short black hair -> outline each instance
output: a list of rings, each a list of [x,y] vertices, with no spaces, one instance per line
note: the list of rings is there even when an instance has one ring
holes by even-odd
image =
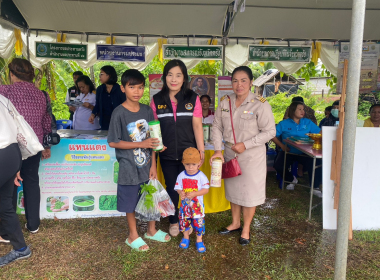
[[[325,108],[325,111],[331,112],[332,108],[332,106],[329,106]]]
[[[380,104],[374,104],[370,107],[369,112],[370,114],[371,112],[371,110],[376,107],[380,107]]]
[[[203,98],[207,98],[210,104],[211,104],[211,99],[209,95],[202,95],[200,98],[200,102]]]
[[[200,80],[202,80],[203,82],[203,78],[199,77],[198,76],[197,81]]]
[[[141,72],[135,69],[129,69],[124,72],[121,78],[121,83],[123,86],[124,88],[127,84],[130,85],[136,85],[143,84],[145,87],[145,78]]]
[[[251,81],[254,79],[252,71],[248,66],[240,66],[236,68],[235,68],[232,73],[231,78],[233,78],[234,74],[241,71],[245,72],[248,76]]]
[[[340,102],[340,100],[337,100],[333,102],[332,106],[339,106]]]
[[[73,72],[72,76],[74,77],[75,76],[83,76],[84,74],[80,71],[77,71]]]
[[[78,78],[76,82],[76,85],[78,89],[78,84],[79,82],[83,82],[87,85],[88,85],[90,89],[89,91],[91,94],[94,90],[95,92],[95,87],[93,83],[89,77],[85,75],[83,75],[79,77]]]
[[[299,96],[294,97],[292,98],[292,102],[300,102],[304,103],[304,101],[303,97]]]
[[[109,78],[106,83],[107,84],[113,85],[117,83],[117,75],[116,71],[114,67],[109,65],[104,65],[100,70],[104,72],[105,72],[105,74],[109,75]]]

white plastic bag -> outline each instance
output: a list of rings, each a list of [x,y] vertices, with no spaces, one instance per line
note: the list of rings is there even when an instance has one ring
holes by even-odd
[[[158,208],[157,194],[157,190],[153,185],[150,180],[147,185],[143,185],[141,190],[142,194],[138,203],[135,209],[135,215],[136,219],[138,219],[142,221],[159,221],[161,216],[160,212]]]
[[[34,131],[31,127],[26,121],[23,116],[21,116],[11,102],[9,101],[7,105],[3,104],[7,109],[9,113],[13,118],[16,124],[17,128],[17,139],[20,150],[21,151],[22,159],[23,160],[35,155],[40,151],[44,150],[43,146],[41,145],[37,136]]]
[[[157,192],[153,195],[157,196],[158,208],[161,214],[161,217],[166,217],[171,215],[175,215],[175,207],[169,196],[167,192],[158,180],[151,180],[150,183],[151,184],[157,189]]]

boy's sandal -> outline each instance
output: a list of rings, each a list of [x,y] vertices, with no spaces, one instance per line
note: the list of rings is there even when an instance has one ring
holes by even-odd
[[[179,225],[177,224],[171,224],[169,227],[169,234],[174,237],[178,236],[179,234]]]
[[[190,244],[190,240],[188,239],[182,238],[181,242],[180,243],[179,247],[183,249],[188,249]],[[186,245],[183,245],[184,244]]]
[[[160,230],[158,230],[154,236],[150,236],[145,233],[144,237],[148,239],[154,240],[160,242],[167,242],[171,240],[171,236],[167,241],[165,238],[168,234],[167,233]]]
[[[206,247],[204,245],[203,241],[201,242],[196,242],[196,248],[199,253],[203,253],[206,252]],[[201,250],[202,249],[204,250]]]
[[[147,245],[144,240],[140,237],[139,237],[136,239],[131,243],[128,242],[128,237],[125,241],[126,244],[134,250],[142,252],[145,251],[149,250],[149,248],[145,249],[141,249],[140,251],[140,249],[142,246]]]

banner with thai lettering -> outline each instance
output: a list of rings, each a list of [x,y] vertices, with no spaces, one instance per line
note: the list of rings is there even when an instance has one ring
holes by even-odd
[[[40,42],[36,42],[36,57],[43,58],[49,58],[65,60],[87,60],[88,49],[86,44],[78,44],[56,43]]]
[[[97,60],[108,61],[124,61],[141,62],[145,62],[145,46],[134,46],[114,45],[96,45]]]
[[[306,63],[310,62],[311,56],[311,47],[303,46],[286,47],[286,46],[250,45],[249,46],[248,61],[267,62],[276,62],[280,61],[291,62],[299,62]]]
[[[163,53],[164,59],[185,59],[208,60],[222,60],[223,54],[223,45],[210,45],[192,46],[182,45],[164,44],[163,47]]]
[[[41,161],[39,171],[41,194],[40,214],[42,218],[55,218],[62,219],[79,217],[84,218],[118,216],[123,215],[116,210],[117,202],[117,182],[119,170],[119,165],[115,157],[115,150],[109,147],[106,140],[97,140],[61,139],[61,143],[51,148],[51,158],[46,160]],[[22,204],[22,196],[20,195],[20,204]]]

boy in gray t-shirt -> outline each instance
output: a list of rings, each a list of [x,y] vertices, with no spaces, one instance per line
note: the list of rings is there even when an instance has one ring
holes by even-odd
[[[159,145],[159,140],[155,138],[150,138],[149,131],[148,122],[154,120],[153,111],[149,106],[138,103],[144,93],[145,77],[137,70],[131,69],[124,72],[121,79],[121,89],[126,95],[126,101],[120,105],[113,111],[108,132],[108,142],[110,147],[115,148],[116,153],[116,157],[119,163],[119,173],[117,191],[117,210],[126,214],[129,230],[129,235],[125,242],[129,246],[133,249],[140,251],[147,251],[149,248],[142,238],[138,236],[136,225],[135,209],[140,197],[140,186],[145,183],[150,179],[157,179],[155,152],[151,150]],[[155,228],[155,221],[149,221],[147,232],[145,238],[167,243],[170,239],[169,234]]]

